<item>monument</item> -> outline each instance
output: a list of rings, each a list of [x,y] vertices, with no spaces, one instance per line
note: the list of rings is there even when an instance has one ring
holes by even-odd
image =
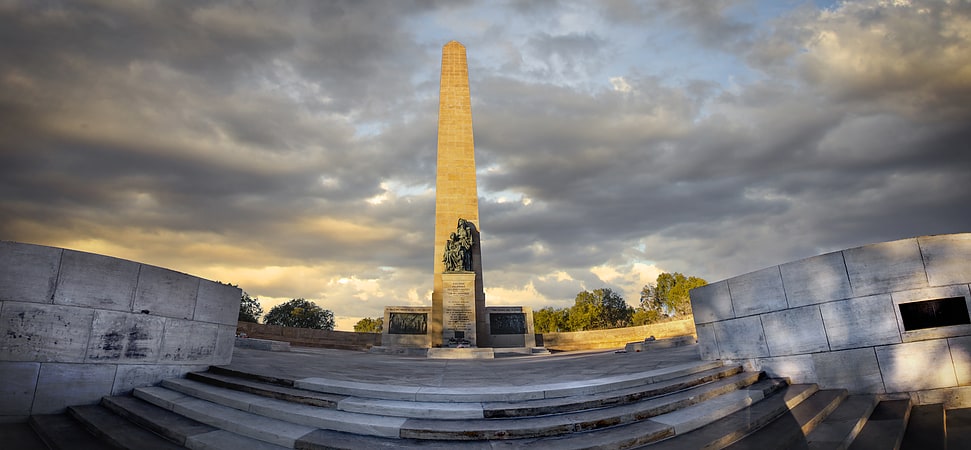
[[[536,345],[532,332],[532,313],[529,308],[515,307],[494,311],[486,307],[482,273],[478,205],[471,106],[466,50],[460,42],[452,41],[443,46],[439,106],[432,306],[428,307],[405,307],[389,306],[385,308],[385,322],[390,325],[383,331],[381,351],[391,351],[395,348],[482,348],[491,347],[528,348]],[[493,342],[493,334],[501,334],[497,342]],[[422,326],[405,325],[421,322]]]

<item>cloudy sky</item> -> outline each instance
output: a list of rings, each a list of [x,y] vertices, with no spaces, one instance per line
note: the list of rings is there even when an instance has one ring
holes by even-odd
[[[641,287],[662,271],[677,271],[714,281],[828,251],[920,235],[971,231],[971,4],[967,1],[862,1],[842,2],[726,0],[586,1],[305,1],[301,2],[39,1],[0,0],[0,239],[64,247],[126,258],[239,285],[268,307],[301,296],[335,312],[339,329],[349,330],[360,317],[378,317],[386,305],[430,305],[432,273],[437,103],[441,47],[454,38],[468,49],[479,189],[484,275],[488,305],[570,306],[578,291],[610,286],[634,305]]]

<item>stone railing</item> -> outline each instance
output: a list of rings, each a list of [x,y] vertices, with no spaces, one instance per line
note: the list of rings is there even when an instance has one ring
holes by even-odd
[[[565,351],[622,348],[630,342],[642,341],[646,338],[653,336],[658,339],[662,339],[695,334],[694,321],[690,318],[667,322],[633,327],[572,332],[542,333],[543,346],[550,350]]]
[[[239,331],[251,338],[266,339],[288,342],[294,346],[329,348],[351,350],[366,350],[373,346],[380,346],[382,337],[381,333],[365,333],[323,330],[287,327],[246,322],[238,322],[237,326]]]
[[[154,384],[165,378],[178,377],[189,371],[204,370],[210,365],[228,364],[231,360],[241,291],[237,288],[158,267],[101,255],[45,246],[0,241],[0,417],[0,421],[15,421],[33,414],[62,413],[67,406],[98,403],[102,396],[127,393],[134,388]]]

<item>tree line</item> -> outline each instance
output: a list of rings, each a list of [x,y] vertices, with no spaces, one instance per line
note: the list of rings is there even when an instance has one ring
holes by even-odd
[[[536,333],[595,330],[643,325],[685,316],[692,314],[688,292],[692,289],[708,284],[703,278],[675,273],[661,273],[655,281],[644,286],[640,292],[640,304],[636,308],[628,305],[622,296],[608,288],[578,292],[573,306],[568,308],[546,307],[533,312]],[[293,327],[333,330],[335,325],[333,312],[301,297],[273,307],[263,319],[266,324]],[[257,323],[264,313],[258,298],[251,297],[243,291],[238,321]],[[381,333],[383,326],[383,318],[369,318],[365,317],[354,325],[354,332]]]
[[[661,273],[654,282],[646,285],[641,289],[639,306],[635,308],[628,305],[622,297],[608,288],[578,292],[573,306],[568,308],[559,308],[547,307],[534,311],[534,325],[536,333],[579,331],[636,326],[659,322],[692,314],[688,293],[691,289],[708,284],[706,280],[693,276],[686,276],[680,273]]]

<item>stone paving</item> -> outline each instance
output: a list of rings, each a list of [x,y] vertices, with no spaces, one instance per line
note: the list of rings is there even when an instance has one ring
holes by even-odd
[[[459,387],[466,386],[524,386],[540,384],[593,381],[600,378],[648,371],[677,365],[701,362],[696,344],[679,347],[632,353],[616,353],[612,351],[571,352],[548,355],[504,357],[484,360],[440,360],[329,349],[305,348],[293,348],[291,352],[272,352],[241,348],[235,348],[232,363],[223,367],[244,372],[291,380],[314,377],[341,380],[407,386]]]

